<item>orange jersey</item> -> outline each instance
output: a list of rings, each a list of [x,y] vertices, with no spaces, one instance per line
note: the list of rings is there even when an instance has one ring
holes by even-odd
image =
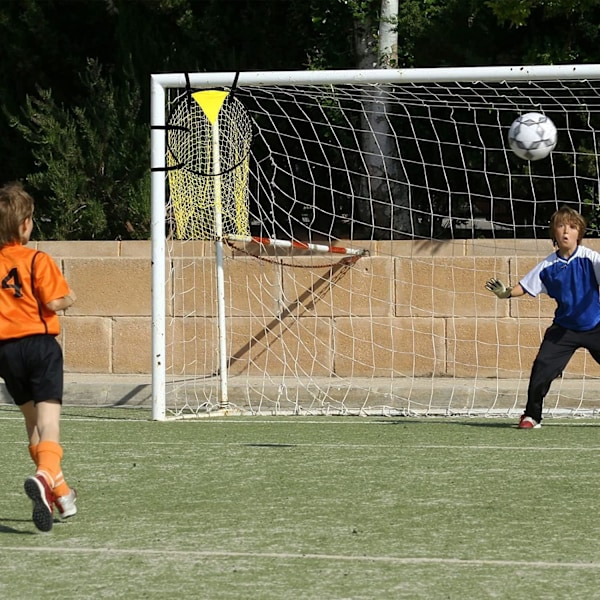
[[[18,338],[38,334],[58,335],[60,327],[58,315],[46,307],[47,302],[61,298],[69,294],[70,289],[59,268],[50,256],[42,252],[34,250],[17,243],[7,245],[0,249],[0,340]]]

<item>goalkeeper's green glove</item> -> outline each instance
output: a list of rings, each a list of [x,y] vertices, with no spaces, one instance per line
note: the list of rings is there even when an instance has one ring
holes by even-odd
[[[511,297],[512,288],[505,286],[505,284],[498,279],[492,278],[487,281],[485,285],[486,289],[494,293],[498,298],[502,299],[506,299]]]

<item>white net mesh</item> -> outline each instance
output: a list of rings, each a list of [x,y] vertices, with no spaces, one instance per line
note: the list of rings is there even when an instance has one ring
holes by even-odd
[[[513,284],[552,249],[547,230],[550,214],[566,203],[590,218],[589,238],[595,236],[598,199],[598,162],[596,132],[600,126],[599,80],[561,80],[470,83],[293,85],[239,85],[234,96],[251,120],[253,133],[245,165],[224,188],[223,205],[240,206],[238,199],[244,196],[246,224],[233,217],[230,232],[247,230],[226,252],[224,263],[229,407],[250,412],[424,414],[519,414],[524,406],[529,370],[543,333],[551,321],[554,305],[549,298],[499,302],[483,286],[491,275]],[[202,414],[220,407],[214,248],[206,234],[189,233],[188,225],[176,225],[181,233],[168,243],[167,406],[171,414]],[[598,366],[585,353],[577,353],[563,378],[555,383],[544,407],[557,415],[596,412]],[[548,158],[535,162],[521,161],[508,148],[507,132],[516,115],[533,111],[547,114],[558,128],[558,146]],[[197,222],[211,222],[209,179],[203,166],[184,184]],[[248,234],[268,240],[292,240],[309,244],[285,247],[243,239]],[[352,260],[323,250],[321,246],[367,251]],[[199,133],[199,145],[210,146],[210,132]],[[172,102],[180,102],[182,90],[170,90]],[[176,215],[178,199],[171,194],[170,209]],[[238,134],[220,133],[240,145]],[[239,147],[232,162],[245,152]],[[184,177],[176,170],[168,178]]]

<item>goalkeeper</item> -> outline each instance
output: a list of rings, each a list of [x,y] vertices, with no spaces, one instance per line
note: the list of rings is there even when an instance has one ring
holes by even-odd
[[[543,402],[553,380],[560,375],[577,349],[585,347],[600,365],[600,254],[581,245],[587,222],[577,211],[564,206],[552,215],[549,230],[550,235],[556,250],[530,271],[512,289],[494,277],[487,281],[485,287],[501,299],[521,297],[526,294],[533,297],[543,292],[556,301],[557,305],[552,323],[546,331],[531,370],[526,407],[519,423],[519,429],[541,428]]]

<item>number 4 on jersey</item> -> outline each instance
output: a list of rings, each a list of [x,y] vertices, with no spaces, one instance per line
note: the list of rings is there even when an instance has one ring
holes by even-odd
[[[18,298],[22,297],[22,285],[19,277],[18,270],[14,266],[2,280],[2,289],[8,289],[12,288],[14,291],[14,296]]]

